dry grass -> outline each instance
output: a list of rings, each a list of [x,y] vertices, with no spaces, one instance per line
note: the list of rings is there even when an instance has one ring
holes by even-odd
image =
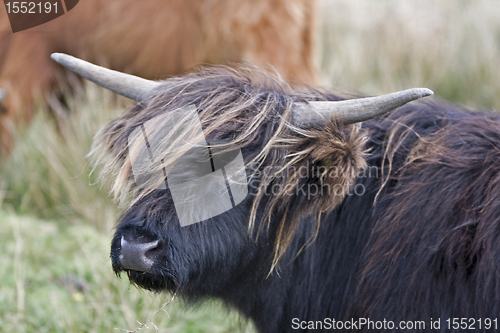
[[[116,100],[111,93],[97,87],[93,84],[86,82],[84,91],[75,94],[68,107],[71,111],[66,120],[59,120],[59,126],[47,112],[38,112],[29,129],[19,137],[14,151],[8,162],[1,166],[3,195],[3,206],[8,207],[20,214],[34,214],[42,218],[69,221],[75,223],[86,222],[104,231],[111,230],[117,218],[117,212],[107,195],[106,185],[102,190],[96,180],[97,175],[88,176],[91,170],[86,156],[89,152],[93,137],[97,131],[103,124],[119,114],[124,107],[123,100]]]
[[[323,82],[330,86],[344,86],[374,95],[416,86],[431,87],[440,97],[453,101],[475,106],[500,109],[500,1],[493,0],[323,0],[322,21],[322,59],[321,63]]]

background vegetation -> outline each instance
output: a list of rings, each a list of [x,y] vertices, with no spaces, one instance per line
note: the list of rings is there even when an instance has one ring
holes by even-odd
[[[101,125],[115,116],[129,104],[92,84],[85,83],[67,103],[71,112],[65,121],[56,122],[45,112],[39,112],[29,129],[22,134],[12,155],[0,168],[0,332],[106,332],[119,328],[133,330],[157,312],[171,295],[153,295],[130,286],[126,278],[117,279],[111,271],[108,255],[113,226],[120,213],[107,196],[106,187],[96,183],[95,173],[89,177],[90,168],[85,157],[89,151],[93,136]],[[493,0],[324,0],[319,11],[322,17],[319,55],[322,85],[375,95],[418,86],[432,88],[441,98],[479,108],[500,109],[500,2]],[[253,329],[244,325],[235,313],[227,312],[219,303],[208,303],[194,309],[176,299],[156,316],[152,322],[163,332],[236,332]],[[154,331],[154,325],[149,324],[141,331]]]

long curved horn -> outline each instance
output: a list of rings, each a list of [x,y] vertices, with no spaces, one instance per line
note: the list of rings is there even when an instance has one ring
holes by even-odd
[[[54,53],[50,56],[55,61],[80,75],[85,78],[91,81],[116,93],[132,99],[139,102],[147,96],[149,92],[160,84],[157,82],[145,79],[135,76],[108,69],[62,53]]]
[[[378,117],[407,103],[420,98],[434,94],[432,90],[425,88],[414,88],[381,96],[338,101],[314,101],[307,103],[294,103],[293,122],[296,126],[305,127],[312,127],[321,125],[334,119],[339,120],[346,124],[351,124],[364,121],[373,118]]]

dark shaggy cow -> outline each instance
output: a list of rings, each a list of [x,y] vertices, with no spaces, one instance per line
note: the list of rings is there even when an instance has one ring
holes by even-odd
[[[125,272],[132,283],[151,291],[177,291],[189,301],[217,297],[252,320],[260,332],[306,331],[316,329],[329,331],[332,324],[344,331],[367,331],[377,328],[389,332],[412,331],[433,331],[439,319],[441,332],[463,331],[465,326],[482,332],[497,327],[500,308],[500,208],[500,117],[494,114],[478,113],[435,99],[408,104],[387,115],[364,122],[359,126],[340,116],[306,122],[307,114],[318,114],[318,101],[334,101],[342,99],[339,95],[317,91],[301,92],[292,89],[282,81],[255,70],[239,72],[223,68],[203,71],[147,87],[148,83],[138,80],[139,92],[124,92],[123,85],[113,89],[141,101],[135,107],[106,126],[98,136],[94,154],[104,166],[104,175],[113,177],[115,195],[132,200],[117,227],[111,250],[113,268],[117,274]],[[202,222],[181,228],[169,189],[157,190],[136,186],[130,164],[135,148],[128,145],[128,138],[135,128],[160,115],[166,115],[185,105],[195,105],[208,141],[223,147],[229,143],[241,148],[246,164],[250,195],[232,210]],[[166,170],[176,160],[169,157],[162,161]],[[399,329],[403,321],[412,330]],[[95,75],[83,74],[97,82]]]
[[[88,60],[151,79],[156,79],[187,72],[202,64],[223,64],[238,63],[244,60],[263,66],[273,65],[279,73],[289,79],[312,83],[315,79],[314,62],[315,0],[218,0],[214,1],[198,0],[150,0],[146,1],[128,0],[84,0],[65,15],[45,24],[13,34],[8,21],[6,10],[0,9],[0,87],[6,94],[0,106],[0,153],[12,147],[12,133],[18,125],[28,123],[32,117],[34,100],[44,101],[48,98],[56,102],[61,93],[57,83],[63,81],[64,75],[61,67],[49,60],[51,52],[67,52]]]

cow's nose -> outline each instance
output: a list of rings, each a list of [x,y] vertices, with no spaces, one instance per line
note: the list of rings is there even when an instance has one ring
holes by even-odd
[[[150,272],[153,265],[154,261],[147,257],[146,254],[149,251],[154,249],[158,247],[159,240],[147,243],[128,242],[122,235],[121,242],[121,254],[119,258],[121,265],[124,269],[128,269],[143,272]]]

